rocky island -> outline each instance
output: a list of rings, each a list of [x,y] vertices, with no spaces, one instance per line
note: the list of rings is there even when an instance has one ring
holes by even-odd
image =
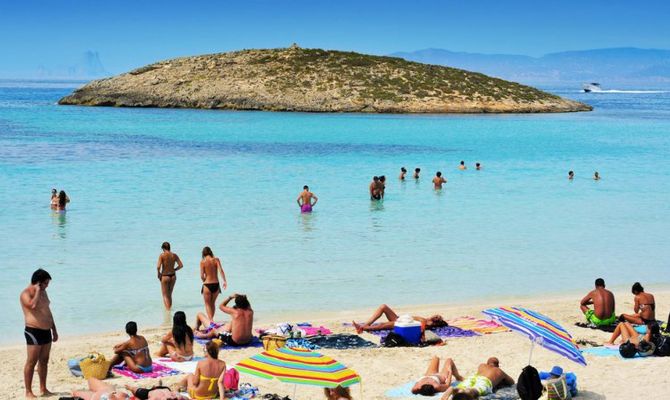
[[[407,61],[400,58],[368,55],[350,52],[302,48],[295,46],[283,49],[246,50],[225,53],[179,58],[154,63],[117,76],[93,81],[59,100],[59,104],[74,105],[132,107],[151,107],[318,112],[424,113],[532,113],[590,111],[591,106],[556,96],[531,87],[459,69]]]

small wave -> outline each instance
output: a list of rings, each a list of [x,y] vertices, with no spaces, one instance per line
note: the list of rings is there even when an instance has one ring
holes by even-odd
[[[634,94],[651,94],[670,93],[670,91],[658,90],[620,90],[612,89],[610,90],[604,90],[588,92],[589,93],[593,94],[604,93],[613,93]],[[582,92],[584,91],[579,91]]]

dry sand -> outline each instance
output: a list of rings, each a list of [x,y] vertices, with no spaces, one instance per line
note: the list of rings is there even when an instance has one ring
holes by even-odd
[[[385,399],[384,392],[388,389],[401,385],[422,374],[431,356],[452,357],[462,373],[467,374],[473,371],[480,362],[493,355],[499,358],[503,369],[516,378],[528,361],[530,342],[519,334],[508,332],[469,338],[450,339],[445,346],[418,348],[381,348],[357,350],[324,350],[323,352],[357,371],[362,376],[362,397],[357,386],[352,387],[355,399]],[[584,368],[536,345],[532,363],[541,371],[560,364],[565,370],[577,373],[581,399],[670,399],[667,389],[670,382],[670,357],[662,358],[653,357],[640,360],[621,360],[615,357],[602,357],[586,356],[588,366]],[[439,311],[446,319],[467,315],[482,317],[480,311],[488,306],[517,305],[528,307],[552,317],[570,331],[575,339],[586,339],[601,343],[610,338],[608,333],[575,327],[574,323],[581,320],[578,308],[579,295],[561,298],[509,299],[490,304],[450,306],[397,307],[399,312],[423,315]],[[125,339],[125,335],[118,333],[101,333],[94,335],[63,338],[53,346],[49,368],[48,387],[59,395],[67,395],[71,390],[85,387],[85,380],[71,376],[66,367],[67,359],[85,355],[92,351],[99,351],[110,357],[112,345]],[[25,359],[25,345],[0,347],[0,357],[4,363],[0,369],[1,399],[23,398],[22,370]],[[320,389],[306,386],[297,387],[297,396],[293,398],[294,386],[242,375],[240,380],[259,386],[262,394],[270,392],[291,396],[294,400],[323,399]],[[360,310],[352,313],[346,312],[312,315],[311,322],[326,325],[336,332],[352,332],[351,328],[343,327],[342,322],[365,319],[373,310]],[[664,319],[670,310],[670,291],[650,291],[656,295],[658,319]],[[230,366],[258,352],[258,348],[234,351],[223,351],[220,355]],[[632,312],[632,295],[627,291],[615,291],[618,300],[617,312]],[[158,348],[157,343],[167,328],[142,329],[140,322],[141,333],[151,342],[152,353]],[[107,380],[110,384],[121,385],[132,381],[119,377]],[[260,318],[256,326],[268,326],[277,321]],[[155,384],[156,380],[134,381],[146,387]],[[179,377],[165,378],[164,383],[173,384]],[[311,320],[302,315],[296,316],[296,320]],[[364,334],[366,338],[375,341],[376,337]],[[37,391],[37,373],[33,387]]]

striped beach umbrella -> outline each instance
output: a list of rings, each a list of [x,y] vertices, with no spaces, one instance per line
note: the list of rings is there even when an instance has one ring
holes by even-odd
[[[571,335],[562,327],[554,321],[547,317],[541,314],[525,308],[515,307],[500,307],[484,310],[483,313],[495,319],[505,326],[528,337],[531,341],[533,345],[536,343],[545,348],[561,355],[577,363],[585,366],[586,362],[582,354],[574,343]],[[531,345],[531,358],[533,348]]]
[[[313,351],[295,348],[282,347],[270,351],[266,351],[239,362],[235,368],[240,372],[268,379],[276,378],[282,382],[333,388],[339,385],[347,387],[361,382],[360,375],[331,358]]]

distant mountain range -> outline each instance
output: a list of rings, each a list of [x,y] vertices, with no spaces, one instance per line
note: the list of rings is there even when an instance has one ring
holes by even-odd
[[[98,51],[86,51],[80,55],[78,59],[71,64],[67,65],[46,66],[42,65],[38,66],[32,77],[43,79],[91,79],[103,77],[109,75],[102,63]]]
[[[670,87],[670,50],[630,48],[610,48],[579,51],[571,51],[547,54],[540,57],[533,57],[521,55],[495,54],[483,54],[451,51],[442,49],[427,49],[410,52],[398,52],[390,55],[409,60],[432,64],[443,65],[475,71],[509,80],[532,85],[543,85],[572,86],[587,82],[598,82],[609,88],[613,85],[622,85],[630,87]]]

